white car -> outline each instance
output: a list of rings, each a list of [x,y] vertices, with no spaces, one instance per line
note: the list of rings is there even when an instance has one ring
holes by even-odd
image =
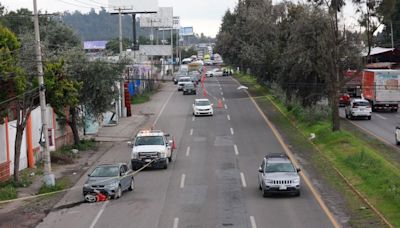
[[[400,127],[398,126],[396,126],[395,135],[395,137],[396,145],[400,145]]]
[[[213,105],[210,101],[209,99],[195,99],[194,103],[193,104],[193,114],[194,116],[203,115],[213,115]]]
[[[357,117],[365,117],[369,120],[371,120],[371,116],[372,110],[371,106],[368,100],[356,98],[357,99],[352,99],[349,103],[345,108],[345,112],[346,118],[353,119]]]
[[[206,76],[209,77],[218,76],[222,76],[223,72],[221,69],[216,68],[212,70],[206,72]]]
[[[192,81],[191,77],[180,77],[177,84],[178,84],[178,91],[182,91],[185,84],[192,83]]]

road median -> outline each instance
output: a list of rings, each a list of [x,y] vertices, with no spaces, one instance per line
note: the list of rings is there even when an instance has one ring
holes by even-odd
[[[386,159],[375,146],[370,145],[370,141],[346,129],[339,132],[332,132],[329,120],[322,120],[312,123],[303,119],[299,120],[287,107],[264,86],[257,83],[255,78],[244,75],[235,76],[240,82],[248,87],[251,94],[268,117],[286,137],[290,144],[304,144],[295,146],[308,148],[305,144],[311,144],[314,152],[309,154],[309,162],[313,162],[319,172],[315,176],[321,176],[330,185],[334,187],[337,191],[342,193],[347,205],[347,209],[350,216],[349,223],[353,226],[400,226],[400,177],[400,167]],[[315,135],[314,139],[310,140],[311,135]],[[293,132],[293,127],[298,130]],[[326,172],[330,169],[334,172]]]

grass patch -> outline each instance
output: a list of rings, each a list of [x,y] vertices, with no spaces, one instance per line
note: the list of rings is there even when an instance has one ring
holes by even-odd
[[[331,165],[340,171],[353,186],[359,191],[396,227],[400,227],[400,167],[397,165],[387,160],[385,155],[380,152],[377,148],[369,139],[361,137],[348,130],[343,130],[339,132],[332,132],[329,120],[324,120],[311,123],[300,118],[293,111],[293,107],[287,108],[277,97],[270,94],[267,88],[258,84],[255,78],[248,75],[237,75],[236,78],[243,84],[249,87],[249,92],[254,96],[262,98],[268,98],[274,102],[292,124],[296,126],[300,133],[306,137],[312,133],[316,134],[316,138],[314,142],[321,152],[317,160],[325,160]],[[258,104],[266,99],[257,99]],[[343,182],[339,177],[337,181]],[[366,215],[367,218],[372,215]]]
[[[0,184],[0,201],[9,200],[17,198],[17,193],[16,188],[13,182],[11,181],[7,181],[7,182]]]
[[[147,91],[141,94],[137,94],[137,95],[131,97],[131,104],[140,104],[145,103],[149,101],[150,101],[152,95],[153,95],[157,92],[153,90],[154,91]]]
[[[53,186],[48,186],[44,184],[43,184],[39,190],[38,194],[42,194],[54,192],[66,189],[71,186],[71,182],[68,177],[63,177],[61,178],[56,180],[55,185]]]

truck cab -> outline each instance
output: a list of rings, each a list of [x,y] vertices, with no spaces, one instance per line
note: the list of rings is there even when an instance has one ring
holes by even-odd
[[[165,134],[164,132],[157,130],[147,130],[145,131],[140,131],[136,136],[133,143],[130,143],[132,147],[132,152],[131,159],[132,169],[137,170],[150,163],[149,167],[162,168],[167,169],[169,164],[172,160],[173,150],[173,140],[168,140],[169,134]]]

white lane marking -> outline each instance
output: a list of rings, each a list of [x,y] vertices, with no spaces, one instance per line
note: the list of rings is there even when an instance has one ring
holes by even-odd
[[[179,220],[179,218],[175,217],[177,218],[174,218],[173,228],[178,228]]]
[[[165,108],[169,102],[171,98],[174,93],[171,93],[167,100],[164,104],[162,108],[156,118],[153,124],[153,128],[157,123]]]
[[[92,222],[89,228],[94,228],[94,227],[102,214],[103,213],[106,206],[110,201],[105,201],[107,202],[104,202],[100,210]]]
[[[240,172],[241,182],[242,180],[242,185],[243,187],[247,187],[247,186],[243,172]]]
[[[253,228],[257,228],[257,227],[254,216],[250,216],[251,227]]]
[[[223,96],[222,100],[225,101],[225,98]]]
[[[195,117],[193,115],[192,120],[193,121],[195,121]]]
[[[234,146],[235,155],[239,155],[239,153],[236,143]]]
[[[229,109],[228,108],[226,104],[224,105],[225,109]]]
[[[227,118],[229,120],[231,120],[230,115],[228,113]]]
[[[184,174],[183,173],[181,177],[180,188],[184,189],[182,188],[184,188],[185,180],[186,175]]]
[[[234,132],[233,128],[230,128],[230,131],[233,136],[234,134]]]
[[[190,152],[190,147],[187,147],[186,154],[186,156],[189,156]]]
[[[388,119],[387,118],[379,114],[375,114],[376,116],[384,120]]]
[[[221,92],[221,95],[223,95],[223,92]]]
[[[190,135],[193,135],[193,129],[190,129]]]

